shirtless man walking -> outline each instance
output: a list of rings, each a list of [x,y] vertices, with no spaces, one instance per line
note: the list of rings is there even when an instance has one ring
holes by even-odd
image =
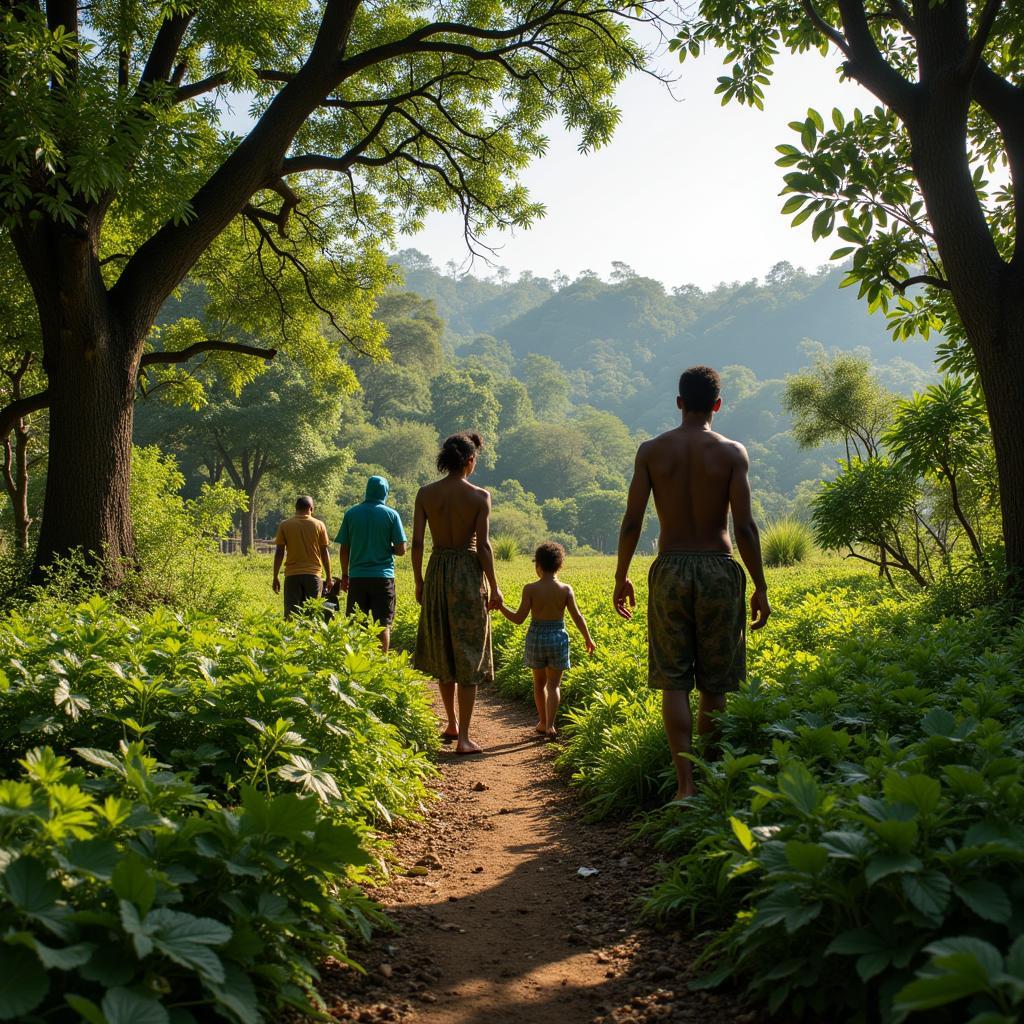
[[[421,606],[414,665],[437,681],[448,720],[442,738],[457,741],[456,754],[479,754],[482,749],[468,736],[478,685],[494,679],[489,611],[502,605],[502,597],[496,580],[489,536],[490,494],[468,482],[483,443],[478,433],[459,433],[446,438],[437,458],[437,468],[443,478],[419,489],[415,501],[411,558],[417,599]],[[425,528],[429,525],[433,550],[424,576],[423,563]]]
[[[737,546],[755,587],[750,600],[752,630],[763,628],[770,614],[757,527],[752,517],[748,454],[743,446],[711,430],[712,417],[721,407],[719,374],[709,367],[695,366],[681,374],[677,406],[682,412],[682,424],[640,445],[619,538],[614,603],[618,615],[630,620],[637,601],[628,572],[642,529],[649,496],[653,492],[660,528],[658,555],[650,569],[648,607],[649,647],[649,686],[662,690],[663,720],[677,775],[677,800],[696,794],[691,762],[683,756],[692,750],[692,722],[689,696],[695,685],[700,693],[698,732],[706,740],[709,760],[716,756],[717,729],[712,714],[724,711],[727,692],[736,691],[745,675],[745,574],[733,558],[727,522],[731,510]]]

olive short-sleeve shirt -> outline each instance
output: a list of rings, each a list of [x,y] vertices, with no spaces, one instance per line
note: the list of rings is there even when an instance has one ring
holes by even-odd
[[[286,554],[284,572],[285,577],[296,575],[322,575],[323,571],[321,556],[322,550],[329,547],[329,540],[325,524],[309,514],[301,515],[297,514],[280,524],[275,539],[276,546],[285,546]]]

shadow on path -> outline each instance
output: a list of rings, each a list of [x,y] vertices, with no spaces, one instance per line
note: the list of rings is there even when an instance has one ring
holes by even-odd
[[[716,1023],[754,1021],[725,996],[687,991],[688,967],[700,948],[690,936],[654,932],[637,926],[638,896],[654,875],[653,857],[635,847],[624,824],[585,824],[575,797],[552,770],[553,745],[534,737],[532,713],[482,690],[474,725],[474,738],[486,748],[484,757],[440,756],[441,796],[424,821],[404,831],[395,843],[402,865],[419,873],[397,876],[378,895],[401,931],[360,957],[370,970],[361,983],[348,971],[332,1014],[341,1021],[406,1021],[418,1024],[636,1024],[656,1021]],[[599,873],[581,878],[579,867],[595,868]]]

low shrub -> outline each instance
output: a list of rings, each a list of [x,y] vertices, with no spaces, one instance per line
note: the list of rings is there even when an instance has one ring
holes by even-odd
[[[885,598],[873,605],[824,589],[779,608],[776,635],[757,642],[752,655],[753,679],[730,703],[722,724],[729,753],[719,765],[700,764],[701,792],[684,810],[668,808],[638,826],[670,856],[662,879],[647,899],[648,913],[713,929],[703,959],[706,975],[700,985],[741,983],[752,1000],[789,1020],[898,1021],[926,1009],[929,1021],[1011,1020],[1014,984],[1005,979],[1020,965],[1024,891],[1024,769],[1019,755],[1024,736],[1020,676],[1024,668],[1024,627],[1008,625],[1004,609],[989,609],[962,620],[931,620],[927,601]]]
[[[504,534],[500,534],[491,538],[491,544],[494,556],[498,561],[508,562],[513,560],[520,552],[520,541],[514,536]]]
[[[774,568],[791,566],[806,560],[813,551],[813,537],[809,528],[798,520],[788,518],[778,520],[767,527],[761,538],[761,544],[764,563],[767,567]]]
[[[339,616],[326,624],[314,609],[288,623],[268,614],[228,625],[211,616],[158,609],[135,619],[106,599],[96,597],[74,606],[45,598],[0,620],[0,777],[0,950],[0,1020],[65,1016],[92,1021],[182,1024],[216,1014],[242,1024],[278,1018],[287,1006],[310,1012],[316,1007],[316,965],[328,955],[345,960],[347,939],[367,934],[380,915],[358,889],[376,844],[369,825],[416,813],[426,796],[436,732],[425,689],[403,656],[381,657],[371,628]]]
[[[266,795],[244,785],[238,806],[222,807],[180,773],[169,772],[136,741],[115,752],[83,749],[76,758],[88,773],[46,747],[27,752],[21,778],[0,781],[0,842],[5,852],[0,884],[0,978],[0,1019],[26,1021],[51,1017],[117,1024],[185,1024],[208,1018],[208,1010],[235,1024],[258,1024],[288,1008],[316,1012],[316,963],[329,955],[344,957],[344,934],[366,933],[382,916],[346,877],[346,870],[368,862],[354,827],[325,817],[316,799],[290,794]]]

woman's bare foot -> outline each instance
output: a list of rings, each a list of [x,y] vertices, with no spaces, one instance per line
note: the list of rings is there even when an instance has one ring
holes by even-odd
[[[539,734],[544,734],[547,732],[547,728],[544,722],[539,721],[536,726],[534,731]]]
[[[483,748],[474,742],[468,739],[466,740],[459,740],[455,753],[461,755],[483,753]]]
[[[451,724],[442,731],[440,735],[442,740],[446,742],[455,741],[458,737],[458,728],[456,724]]]
[[[548,739],[552,739],[557,738],[557,731],[554,727],[550,727],[545,730],[545,737]]]
[[[697,791],[696,787],[692,787],[685,790],[678,790],[671,802],[676,803],[685,801],[693,797],[697,796]]]

